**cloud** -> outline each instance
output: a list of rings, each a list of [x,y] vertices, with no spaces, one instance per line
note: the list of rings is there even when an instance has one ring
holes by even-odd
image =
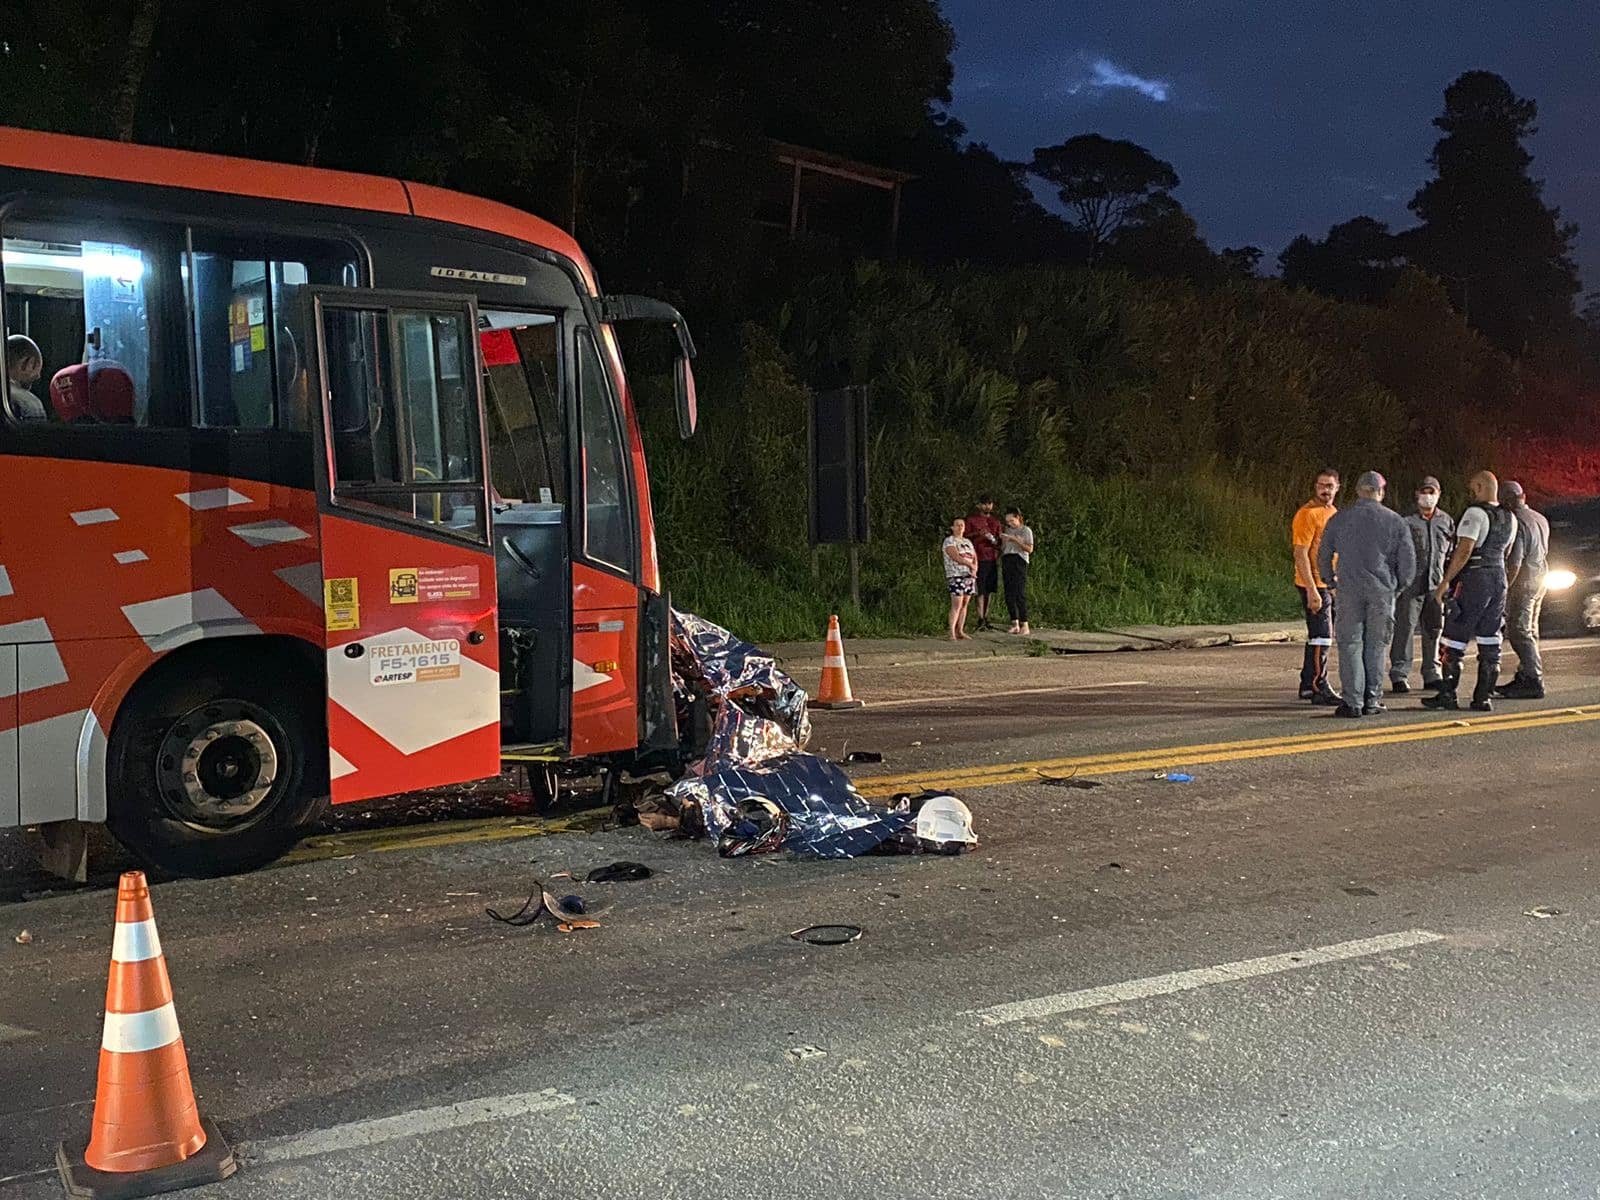
[[[1172,86],[1168,80],[1142,76],[1120,66],[1109,58],[1101,57],[1084,62],[1084,73],[1067,87],[1068,93],[1075,95],[1087,92],[1098,94],[1111,90],[1130,90],[1158,103],[1167,102],[1172,95]]]

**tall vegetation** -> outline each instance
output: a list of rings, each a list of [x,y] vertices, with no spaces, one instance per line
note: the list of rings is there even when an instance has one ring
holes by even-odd
[[[797,285],[788,302],[744,329],[740,357],[706,379],[706,437],[670,449],[664,422],[656,439],[663,555],[678,602],[729,618],[762,637],[810,637],[844,590],[842,560],[825,553],[815,578],[805,536],[805,378],[869,383],[873,416],[870,455],[873,540],[864,557],[863,610],[851,616],[858,633],[937,628],[942,602],[936,550],[945,525],[985,491],[1021,506],[1041,539],[1033,584],[1040,623],[1100,626],[1124,622],[1236,620],[1292,613],[1284,530],[1315,463],[1378,468],[1400,480],[1430,472],[1454,479],[1496,450],[1475,432],[1513,383],[1504,359],[1456,317],[1443,290],[1418,273],[1405,276],[1383,308],[1344,304],[1256,279],[1209,287],[1080,269],[864,266]]]

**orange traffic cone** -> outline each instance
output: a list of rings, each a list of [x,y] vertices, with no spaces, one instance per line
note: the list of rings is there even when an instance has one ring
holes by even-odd
[[[214,1125],[198,1113],[145,875],[137,870],[121,875],[91,1136],[86,1145],[61,1143],[56,1161],[68,1195],[108,1200],[147,1196],[226,1179],[237,1170],[233,1155]]]
[[[834,614],[829,619],[825,648],[824,661],[818,696],[810,703],[810,707],[822,709],[844,709],[862,707],[864,702],[853,698],[851,690],[838,619]]]

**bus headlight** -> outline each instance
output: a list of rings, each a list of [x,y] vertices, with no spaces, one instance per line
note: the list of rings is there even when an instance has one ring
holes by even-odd
[[[1577,577],[1573,571],[1565,569],[1551,569],[1545,577],[1545,586],[1548,591],[1557,592],[1568,590],[1576,584]]]

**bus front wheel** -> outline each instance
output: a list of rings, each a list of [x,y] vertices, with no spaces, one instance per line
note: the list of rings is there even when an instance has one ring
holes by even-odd
[[[327,794],[323,722],[310,681],[276,663],[223,654],[205,663],[182,661],[164,663],[136,687],[112,726],[107,759],[110,831],[135,856],[164,874],[207,877],[247,871],[271,862],[287,851],[323,813]]]

